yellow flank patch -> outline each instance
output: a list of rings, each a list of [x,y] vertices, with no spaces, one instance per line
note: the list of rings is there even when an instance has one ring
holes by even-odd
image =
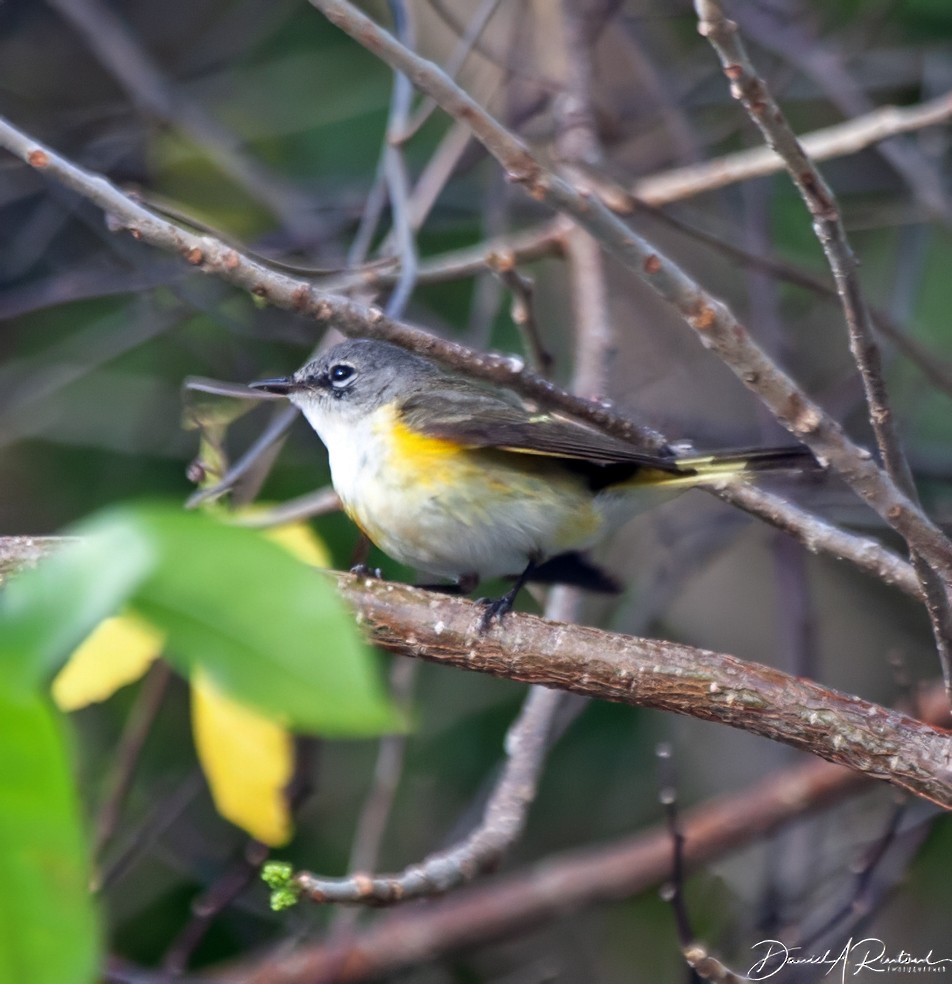
[[[466,461],[466,447],[450,440],[431,437],[414,431],[397,419],[391,418],[381,422],[381,429],[388,428],[390,466],[394,473],[411,479],[414,483],[430,485],[445,482],[455,472],[446,470]]]
[[[407,461],[416,461],[428,458],[441,457],[457,454],[465,448],[456,442],[446,439],[431,437],[412,430],[399,420],[394,420],[392,424],[391,436],[394,452]]]

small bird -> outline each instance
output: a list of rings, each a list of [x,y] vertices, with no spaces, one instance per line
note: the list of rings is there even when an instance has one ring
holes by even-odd
[[[357,340],[341,342],[288,377],[252,382],[251,388],[285,396],[298,407],[327,447],[333,485],[348,515],[379,548],[403,564],[452,582],[447,588],[469,593],[481,579],[515,577],[512,589],[487,607],[483,625],[505,614],[526,581],[571,583],[597,590],[618,590],[611,579],[581,554],[633,515],[688,487],[722,482],[757,471],[817,467],[811,453],[802,446],[735,451],[702,455],[649,454],[564,416],[530,408],[510,389],[471,378],[383,340]]]

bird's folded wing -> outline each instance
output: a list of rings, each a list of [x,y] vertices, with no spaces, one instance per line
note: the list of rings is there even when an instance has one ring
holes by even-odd
[[[682,472],[675,459],[642,452],[621,440],[600,433],[580,423],[543,411],[535,412],[480,391],[472,394],[464,392],[422,394],[407,401],[401,409],[401,419],[412,431],[436,438],[453,441],[470,448],[488,448],[608,464],[621,463],[639,465],[673,473]]]

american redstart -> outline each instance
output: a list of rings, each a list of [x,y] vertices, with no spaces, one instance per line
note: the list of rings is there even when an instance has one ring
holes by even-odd
[[[638,511],[685,488],[724,481],[755,471],[817,466],[811,454],[800,446],[697,455],[649,454],[564,416],[529,408],[512,390],[475,379],[389,343],[371,340],[343,341],[289,377],[252,382],[253,388],[285,396],[300,408],[327,448],[333,484],[349,516],[385,552],[403,564],[454,582],[460,591],[471,591],[480,579],[516,576],[514,588],[490,607],[489,618],[505,613],[526,580],[565,582],[605,590],[611,582],[580,555]]]

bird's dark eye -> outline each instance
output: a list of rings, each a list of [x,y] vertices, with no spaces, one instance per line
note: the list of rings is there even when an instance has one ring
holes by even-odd
[[[341,363],[333,365],[329,371],[329,377],[331,384],[334,388],[340,389],[345,387],[350,384],[355,374],[355,369],[350,365]]]

